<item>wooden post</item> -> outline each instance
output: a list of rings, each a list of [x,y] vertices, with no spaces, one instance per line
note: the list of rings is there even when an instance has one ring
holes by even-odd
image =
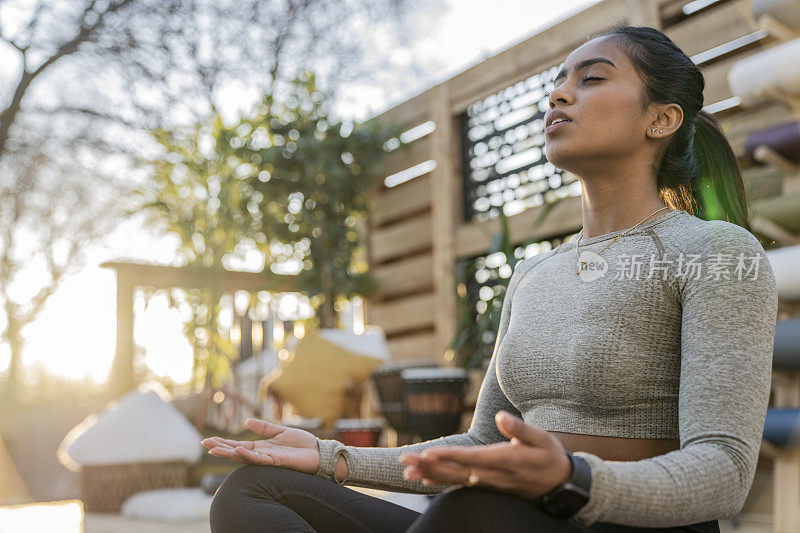
[[[370,245],[371,225],[369,215],[367,215],[357,221],[356,226],[356,230],[360,237],[360,241],[362,244],[364,256],[364,260],[367,264],[367,268],[368,272],[374,273],[375,263],[372,258],[372,246]],[[362,299],[361,311],[363,318],[363,324],[366,325],[372,323],[369,318],[369,309],[368,300],[370,296],[364,295],[360,298]],[[373,198],[379,192],[373,191]],[[380,189],[382,185],[376,185],[376,188]]]
[[[133,371],[134,349],[133,329],[134,323],[134,309],[133,305],[134,283],[127,272],[117,269],[117,318],[116,351],[109,379],[109,389],[114,398],[121,396],[134,388],[136,384]]]
[[[437,163],[432,175],[431,191],[432,211],[432,252],[435,310],[434,318],[436,357],[441,360],[441,356],[452,341],[455,334],[457,323],[457,298],[455,286],[455,273],[456,255],[455,238],[460,216],[461,183],[456,162],[457,132],[451,112],[449,86],[446,82],[433,88],[430,115],[435,123],[435,129],[432,133],[431,144],[432,157]]]
[[[773,530],[777,533],[800,531],[800,449],[790,446],[778,449],[778,455],[774,458],[773,477]],[[774,406],[780,408],[797,408],[800,404],[800,373],[794,372],[779,372],[773,371],[774,380]]]

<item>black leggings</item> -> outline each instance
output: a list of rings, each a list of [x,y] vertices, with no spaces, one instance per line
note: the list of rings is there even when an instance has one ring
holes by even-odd
[[[435,496],[426,511],[422,513],[357,491],[313,475],[273,466],[252,464],[240,467],[227,476],[213,497],[210,513],[211,533],[287,532],[387,532],[410,533],[456,531],[460,533],[481,532],[542,532],[565,533],[606,532],[673,532],[720,533],[717,520],[673,528],[644,528],[597,522],[588,528],[573,520],[559,520],[549,516],[527,500],[509,494],[480,487],[453,487]]]

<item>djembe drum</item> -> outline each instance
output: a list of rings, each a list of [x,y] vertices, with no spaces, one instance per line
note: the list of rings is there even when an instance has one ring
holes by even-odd
[[[459,368],[451,368],[434,367],[430,368],[414,368],[403,370],[401,376],[404,393],[404,403],[409,431],[420,436],[423,441],[453,434],[459,429],[462,413],[464,409],[463,400],[469,382],[467,370]]]
[[[386,419],[390,427],[400,434],[409,433],[409,428],[404,399],[405,395],[401,378],[402,371],[412,368],[437,368],[437,363],[432,360],[404,360],[402,361],[393,361],[383,364],[372,372],[372,380],[379,399],[381,413]]]

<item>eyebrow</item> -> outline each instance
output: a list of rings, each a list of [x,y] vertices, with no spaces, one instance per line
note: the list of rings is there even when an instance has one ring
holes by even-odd
[[[613,62],[608,59],[600,57],[597,57],[584,60],[580,62],[575,66],[574,71],[577,71],[590,65],[597,63],[604,63],[608,64],[613,67],[616,68]],[[553,81],[556,81],[561,78],[566,76],[567,73],[563,68],[556,76]]]

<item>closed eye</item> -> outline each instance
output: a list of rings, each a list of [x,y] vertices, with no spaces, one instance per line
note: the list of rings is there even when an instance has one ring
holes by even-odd
[[[600,81],[605,79],[603,78],[591,76],[589,76],[582,79],[582,83],[591,80],[595,80]],[[548,90],[545,94],[545,99],[549,99],[553,91],[552,90]]]

